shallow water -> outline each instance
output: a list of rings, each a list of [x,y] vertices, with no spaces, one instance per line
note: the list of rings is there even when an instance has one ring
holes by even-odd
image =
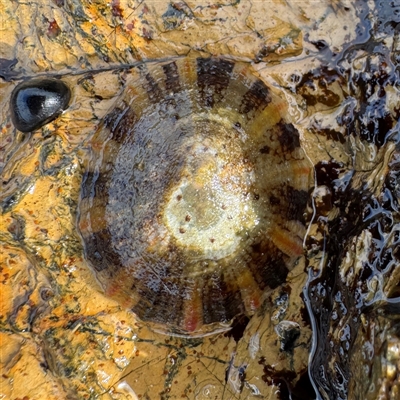
[[[165,6],[114,2],[110,6],[57,2],[33,14],[38,30],[29,24],[17,26],[12,15],[23,18],[26,7],[4,6],[9,19],[0,57],[2,190],[0,194],[1,211],[2,269],[4,292],[1,302],[1,336],[8,349],[2,363],[1,391],[4,398],[29,396],[33,398],[218,398],[331,399],[398,398],[399,388],[399,245],[399,92],[399,1],[353,2],[323,1],[318,7],[314,2],[275,1],[263,4],[244,2],[213,5],[182,3]],[[76,227],[76,214],[84,162],[90,137],[112,107],[124,84],[124,75],[137,58],[166,58],[201,49],[207,54],[222,54],[250,63],[265,81],[280,89],[290,105],[290,115],[301,134],[301,145],[314,166],[317,188],[310,192],[308,233],[305,243],[306,257],[301,258],[284,283],[269,292],[264,304],[255,316],[237,319],[231,332],[190,340],[156,334],[137,322],[134,316],[106,297],[90,273]],[[34,133],[25,135],[12,128],[8,104],[13,89],[20,78],[42,75],[59,75],[73,90],[71,105],[61,117]],[[26,46],[11,45],[22,37]]]
[[[321,237],[315,242],[316,235],[311,234],[308,239],[309,259],[312,266],[305,292],[313,326],[314,337],[310,368],[310,374],[319,393],[318,398],[358,399],[371,398],[396,398],[399,392],[398,379],[398,361],[388,361],[387,349],[392,339],[392,332],[398,332],[399,314],[399,277],[398,234],[399,224],[397,166],[399,154],[399,96],[398,92],[399,70],[397,55],[398,49],[398,27],[400,4],[380,2],[372,16],[368,14],[368,22],[364,22],[364,31],[370,33],[362,35],[359,42],[348,47],[337,59],[335,69],[346,81],[346,106],[336,118],[339,126],[344,127],[341,139],[347,141],[351,160],[347,165],[334,160],[316,166],[317,185],[323,185],[325,197],[317,202],[314,220]],[[332,207],[327,214],[326,198]],[[316,248],[324,251],[319,255],[314,253]],[[384,43],[383,37],[390,37],[391,41]]]

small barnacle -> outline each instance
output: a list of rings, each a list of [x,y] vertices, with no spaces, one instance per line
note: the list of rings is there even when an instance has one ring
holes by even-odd
[[[22,132],[31,132],[43,126],[49,122],[57,118],[68,106],[71,96],[70,90],[66,84],[60,80],[50,78],[40,79],[38,78],[25,81],[16,86],[12,93],[10,103],[10,111],[12,120],[15,127]]]

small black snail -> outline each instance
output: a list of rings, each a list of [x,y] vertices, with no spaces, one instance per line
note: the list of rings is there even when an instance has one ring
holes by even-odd
[[[68,106],[71,96],[70,90],[65,83],[57,79],[45,78],[47,79],[34,79],[20,83],[14,90],[11,96],[10,107],[11,116],[14,126],[19,130],[23,132],[31,132],[43,126],[58,117]]]

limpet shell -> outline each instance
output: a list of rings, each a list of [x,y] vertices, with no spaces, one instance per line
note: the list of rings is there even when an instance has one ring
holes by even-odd
[[[300,145],[299,134],[288,118],[287,103],[274,90],[252,73],[250,65],[221,58],[192,57],[141,66],[127,71],[124,90],[90,141],[91,151],[82,185],[79,209],[79,228],[83,238],[86,257],[106,294],[134,312],[154,329],[171,335],[200,336],[228,329],[235,317],[241,314],[251,315],[261,304],[265,290],[280,285],[295,262],[303,254],[304,216],[310,185],[310,166]]]

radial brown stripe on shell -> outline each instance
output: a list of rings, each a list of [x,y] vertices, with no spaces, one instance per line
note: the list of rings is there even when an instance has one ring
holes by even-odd
[[[133,310],[139,318],[164,333],[188,336],[200,336],[227,329],[238,314],[251,315],[260,306],[265,289],[279,287],[302,252],[302,240],[304,233],[304,216],[310,183],[310,167],[300,146],[299,134],[288,118],[287,106],[283,98],[252,73],[249,65],[222,58],[186,58],[132,69],[127,75],[126,88],[91,140],[92,153],[87,164],[81,191],[79,225],[85,247],[85,254],[106,294]]]

